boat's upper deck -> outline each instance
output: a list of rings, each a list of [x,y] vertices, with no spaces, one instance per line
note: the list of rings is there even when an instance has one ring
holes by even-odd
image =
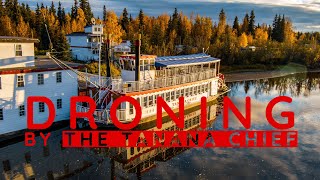
[[[140,61],[140,80],[138,81],[130,80],[134,74],[134,63],[135,59],[133,55],[127,56],[121,60],[120,64],[122,64],[122,78],[114,78],[111,80],[106,78],[102,78],[102,82],[103,86],[108,86],[106,85],[111,84],[113,90],[122,93],[138,92],[179,85],[210,79],[215,77],[218,75],[220,66],[220,59],[214,58],[209,55],[205,54],[195,54],[191,55],[173,56],[161,57],[149,56],[143,55]],[[96,79],[96,80],[91,79],[91,81],[96,81],[97,77],[90,77]]]

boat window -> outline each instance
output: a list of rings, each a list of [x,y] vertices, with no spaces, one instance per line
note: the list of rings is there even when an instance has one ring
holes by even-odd
[[[169,102],[170,100],[170,92],[167,92],[166,95],[166,101]]]
[[[193,94],[193,88],[191,86],[189,89],[190,96],[194,95]]]
[[[144,107],[148,107],[148,97],[147,96],[143,98],[144,103],[143,101],[143,103]]]
[[[196,95],[197,93],[197,87],[195,85],[193,88],[193,94]]]
[[[153,95],[149,96],[149,106],[152,106],[153,104]]]
[[[184,91],[184,89],[181,89],[180,92],[180,97],[184,97],[185,96]]]
[[[131,116],[134,112],[134,108],[132,103],[129,103],[129,113]]]
[[[171,101],[174,101],[175,99],[175,91],[172,91],[171,94]]]
[[[139,104],[141,104],[140,99],[141,98],[138,98],[136,99]]]
[[[205,88],[205,92],[208,92],[208,85],[206,83]]]
[[[179,99],[180,95],[180,90],[177,90],[176,93],[176,99]]]

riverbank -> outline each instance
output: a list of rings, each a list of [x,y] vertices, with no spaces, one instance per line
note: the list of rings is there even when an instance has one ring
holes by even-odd
[[[283,66],[274,70],[262,70],[258,69],[250,70],[237,70],[233,72],[226,72],[225,75],[226,82],[233,82],[244,81],[255,80],[271,78],[286,76],[292,74],[300,73],[315,72],[320,72],[320,69],[316,69],[310,70],[308,69],[304,66],[297,64],[292,63],[285,66]]]

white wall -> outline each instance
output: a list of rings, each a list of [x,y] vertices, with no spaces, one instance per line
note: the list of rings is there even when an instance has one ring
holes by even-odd
[[[62,98],[62,109],[56,109],[56,116],[55,121],[65,120],[69,119],[69,115],[70,97],[78,95],[78,86],[77,77],[72,71],[68,70],[66,71],[53,71],[34,73],[20,74],[24,75],[25,87],[17,87],[17,74],[0,75],[2,83],[2,89],[0,89],[0,108],[4,108],[4,120],[0,121],[0,134],[11,132],[19,130],[26,129],[26,116],[19,117],[19,105],[25,105],[25,110],[27,110],[26,99],[30,96],[45,96],[51,99],[56,108],[56,100]],[[36,123],[45,122],[48,116],[48,109],[49,108],[45,107],[46,111],[40,113],[38,107],[38,103],[34,103],[34,119]],[[44,73],[44,85],[38,85],[37,77],[39,73]],[[56,83],[56,72],[62,72],[62,83]],[[74,77],[70,77],[71,74]]]
[[[34,43],[17,43],[5,42],[1,42],[0,45],[0,69],[5,68],[23,67],[27,67],[34,66]],[[20,44],[22,47],[22,56],[16,56],[15,46],[16,44]]]
[[[73,58],[78,60],[85,61],[98,60],[99,58],[99,54],[93,54],[90,46],[89,45],[87,38],[87,36],[68,36],[67,38],[69,43],[71,47],[72,53]]]

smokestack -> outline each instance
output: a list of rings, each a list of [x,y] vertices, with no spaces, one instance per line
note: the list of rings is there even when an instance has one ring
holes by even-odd
[[[139,33],[138,38],[135,42],[135,81],[139,81],[140,79],[140,55],[141,39],[141,33],[140,35]]]
[[[109,33],[107,36],[107,40],[105,48],[106,48],[105,51],[106,71],[106,77],[111,77],[110,61],[110,57],[111,53],[110,52],[111,48],[109,47],[111,47],[110,42],[111,37]]]

